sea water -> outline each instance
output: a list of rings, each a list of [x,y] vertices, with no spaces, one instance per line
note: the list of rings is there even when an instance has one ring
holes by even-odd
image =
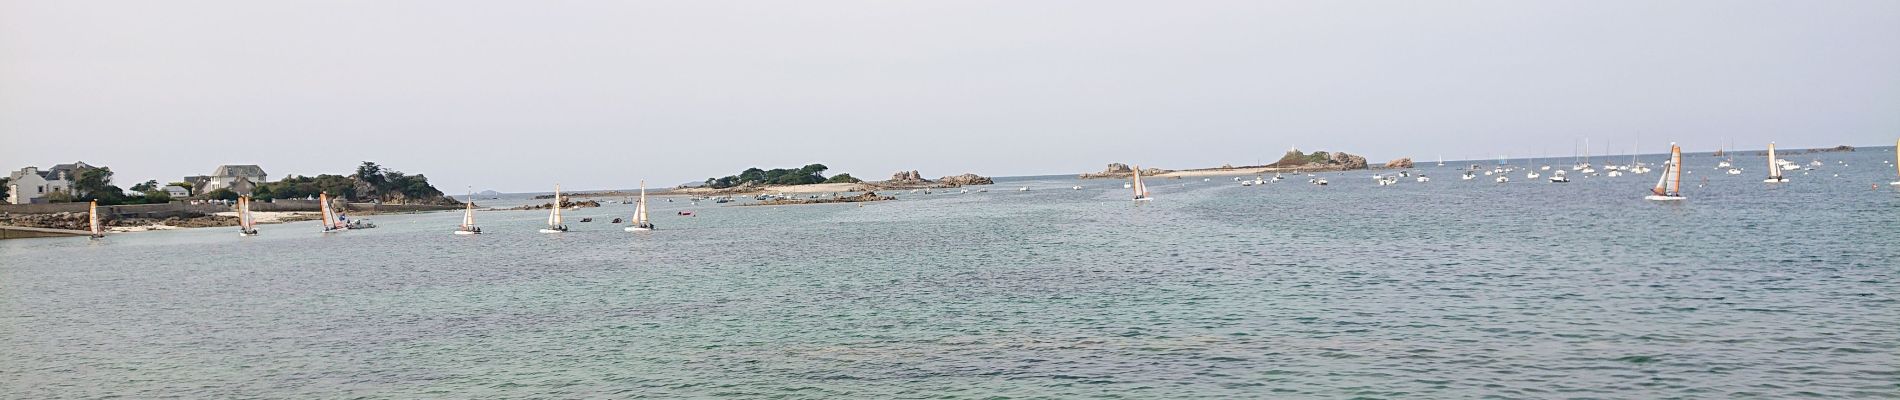
[[[381,228],[323,234],[314,221],[262,226],[262,236],[242,238],[233,227],[0,242],[0,398],[182,397],[465,398],[535,397],[1012,398],[1445,398],[1449,397],[1574,398],[1893,397],[1900,384],[1900,198],[1888,147],[1849,153],[1789,154],[1793,161],[1824,160],[1815,171],[1790,171],[1791,184],[1763,184],[1764,157],[1737,155],[1743,175],[1726,175],[1707,154],[1687,156],[1683,203],[1643,201],[1657,174],[1583,177],[1562,185],[1511,173],[1511,183],[1458,179],[1458,165],[1420,167],[1432,182],[1376,186],[1369,171],[1318,174],[1333,184],[1316,187],[1297,174],[1278,184],[1242,188],[1229,178],[1151,179],[1154,202],[1135,204],[1119,181],[1037,177],[999,179],[988,193],[892,193],[900,200],[880,203],[743,207],[654,197],[655,232],[629,233],[606,221],[631,215],[631,204],[567,211],[571,233],[540,234],[545,211],[481,211],[482,236],[452,235],[461,213],[372,216]],[[1567,167],[1569,159],[1530,162]]]

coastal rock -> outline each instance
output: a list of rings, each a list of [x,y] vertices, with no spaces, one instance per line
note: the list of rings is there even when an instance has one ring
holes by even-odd
[[[937,182],[947,187],[956,187],[972,185],[987,185],[995,183],[991,178],[979,176],[974,174],[967,173],[960,175],[943,177],[938,179]]]
[[[1133,175],[1134,170],[1130,165],[1119,163],[1110,163],[1105,170],[1097,173],[1086,173],[1078,175],[1078,178],[1085,179],[1108,178],[1125,178]],[[1141,171],[1145,175],[1157,175],[1172,172],[1174,170],[1169,170],[1157,168],[1146,168]]]
[[[1409,158],[1400,158],[1388,162],[1383,166],[1386,168],[1399,168],[1401,169],[1414,167],[1414,162]]]
[[[1305,171],[1334,171],[1367,169],[1368,165],[1364,157],[1341,152],[1332,152],[1320,151],[1309,154],[1296,150],[1289,151],[1278,161],[1266,167],[1272,168],[1300,170]]]
[[[913,170],[909,171],[900,171],[893,174],[890,181],[895,182],[924,182],[925,180],[917,170]]]

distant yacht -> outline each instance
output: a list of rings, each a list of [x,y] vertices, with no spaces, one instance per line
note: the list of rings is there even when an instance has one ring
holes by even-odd
[[[1420,174],[1422,175],[1419,175],[1415,178],[1416,182],[1422,183],[1429,182],[1430,180],[1429,176],[1424,175]]]
[[[1672,142],[1670,159],[1666,165],[1657,184],[1652,190],[1652,194],[1644,198],[1648,200],[1661,201],[1679,201],[1685,199],[1680,192],[1680,180],[1682,172],[1680,147]]]
[[[241,196],[238,200],[238,211],[240,234],[242,236],[254,236],[259,233],[255,225],[255,220],[252,215],[250,204],[251,198],[248,196]]]
[[[1127,186],[1133,190],[1133,200],[1138,202],[1147,201],[1151,201],[1150,194],[1146,187],[1141,180],[1141,170],[1138,166],[1134,166],[1134,172],[1132,176],[1132,182]]]
[[[1548,179],[1550,182],[1557,183],[1567,183],[1571,181],[1566,175],[1566,171],[1559,169],[1561,170],[1554,171]]]
[[[1529,171],[1527,167],[1526,179],[1537,179],[1541,177],[1541,174],[1535,170],[1530,170]]]
[[[1507,183],[1510,181],[1509,180],[1508,176],[1499,175],[1493,180],[1498,183]]]
[[[1763,181],[1766,183],[1785,183],[1789,181],[1782,173],[1781,167],[1776,156],[1775,144],[1771,142],[1768,147],[1768,156],[1769,176]]]
[[[1019,191],[1024,192],[1031,190],[1029,188],[1025,186],[1026,187],[1021,187],[1017,190]]]
[[[1083,187],[1079,185],[1075,185],[1077,186],[1072,186],[1071,190],[1082,190]]]
[[[547,222],[547,226],[539,230],[540,233],[562,233],[568,231],[568,227],[564,225],[561,213],[561,209],[564,204],[561,195],[558,183],[555,187],[553,201]]]
[[[650,221],[648,215],[648,204],[644,180],[640,181],[640,193],[634,214],[631,222],[631,226],[624,228],[625,232],[652,231],[655,227]]]

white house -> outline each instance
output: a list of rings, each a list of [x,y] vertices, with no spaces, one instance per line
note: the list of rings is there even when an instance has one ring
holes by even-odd
[[[47,170],[43,171],[36,167],[28,166],[9,174],[7,202],[11,204],[33,204],[46,203],[45,196],[58,192],[70,192],[78,170],[95,168],[83,162],[77,162],[70,164],[59,164]]]
[[[258,165],[221,165],[215,169],[211,175],[185,177],[184,181],[193,184],[196,192],[200,194],[220,189],[227,189],[247,195],[255,185],[267,183],[267,174]]]

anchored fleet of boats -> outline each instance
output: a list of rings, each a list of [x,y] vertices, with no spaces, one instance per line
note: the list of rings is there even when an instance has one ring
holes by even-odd
[[[1682,175],[1689,172],[1684,169],[1681,147],[1671,142],[1669,156],[1656,183],[1643,198],[1650,201],[1679,202],[1687,199],[1682,190]],[[321,232],[329,233],[376,227],[367,221],[352,220],[337,210],[327,193],[319,193]],[[1813,159],[1805,169],[1799,164],[1779,157],[1774,143],[1770,143],[1767,152],[1768,173],[1764,183],[1790,183],[1785,171],[1812,170],[1825,164]],[[649,207],[645,184],[643,179],[633,214],[624,230],[630,232],[652,231],[656,229],[649,216]],[[259,234],[250,196],[238,197],[235,204],[240,236],[254,236]],[[538,232],[554,234],[568,232],[561,213],[566,203],[557,184],[546,223]],[[1130,181],[1121,186],[1132,191],[1132,199],[1137,202],[1152,202],[1153,196],[1143,179],[1141,167],[1135,165]],[[483,232],[476,224],[474,204],[470,202],[465,205],[462,222],[453,233],[457,235],[475,235]],[[1606,176],[1613,177],[1628,174],[1647,174],[1651,169],[1632,156],[1629,166],[1605,165]],[[1532,170],[1527,164],[1525,178],[1533,180],[1543,176],[1536,171],[1550,171],[1547,180],[1554,183],[1570,182],[1569,174],[1562,168],[1553,169],[1548,164]],[[88,236],[95,239],[105,237],[95,200],[88,207]],[[1511,180],[1505,175],[1518,169],[1500,160],[1498,166],[1483,174],[1496,176],[1494,182],[1507,183]],[[1398,185],[1401,177],[1413,177],[1411,170],[1392,175],[1373,175],[1378,186]],[[1590,177],[1595,170],[1586,153],[1569,169]],[[1270,181],[1261,176],[1250,180],[1234,177],[1242,186],[1253,186],[1282,181],[1283,177],[1277,172]],[[1900,188],[1900,141],[1896,141],[1895,171],[1897,179],[1889,184]],[[1740,173],[1730,160],[1722,160],[1716,168],[1732,174]],[[1472,180],[1480,169],[1476,164],[1464,168],[1462,180]],[[1309,184],[1328,185],[1325,179],[1309,174]],[[1419,183],[1431,182],[1428,177],[1418,173],[1415,179]],[[690,212],[681,211],[680,216],[692,216]],[[717,203],[729,202],[729,198],[720,198]],[[1026,193],[1030,189],[1025,186],[1017,190]],[[1078,185],[1071,190],[1083,189]]]

